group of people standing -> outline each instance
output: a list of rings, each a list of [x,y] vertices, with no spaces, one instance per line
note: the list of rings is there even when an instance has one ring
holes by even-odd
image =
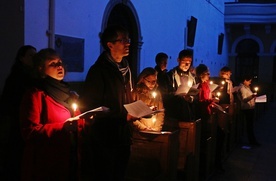
[[[9,143],[5,153],[5,179],[10,180],[95,180],[120,181],[124,179],[129,158],[131,153],[132,133],[135,130],[139,131],[143,130],[156,131],[177,129],[177,121],[192,121],[200,117],[203,122],[208,122],[214,103],[220,101],[211,91],[209,86],[210,73],[207,66],[203,64],[198,65],[195,69],[196,76],[191,70],[193,56],[190,50],[179,51],[178,66],[167,72],[168,55],[164,53],[157,53],[156,58],[156,67],[148,67],[142,70],[135,83],[126,57],[129,53],[130,42],[128,31],[120,26],[110,26],[105,29],[100,38],[102,47],[105,49],[88,71],[82,90],[78,94],[70,89],[69,84],[63,81],[66,72],[62,59],[54,49],[46,48],[37,52],[33,46],[25,46],[20,49],[18,57],[11,74],[7,80],[1,99],[1,121],[9,122]],[[247,117],[249,141],[253,144],[258,144],[254,136],[252,114],[254,107],[254,98],[257,96],[250,91],[250,85],[252,78],[245,78],[241,85],[240,91],[242,106]],[[137,118],[127,112],[123,105],[141,100],[153,110],[165,110],[148,117]],[[102,106],[108,107],[110,111],[103,113],[97,113],[88,118],[81,118],[77,116],[81,113]],[[177,90],[184,87],[190,88],[197,85],[198,94],[192,95],[186,93],[176,94]],[[231,104],[232,96],[231,88],[225,88],[226,92],[230,98],[226,104]],[[27,58],[30,65],[16,65],[24,63]],[[231,83],[230,76],[222,78]],[[72,107],[75,103],[79,107]]]

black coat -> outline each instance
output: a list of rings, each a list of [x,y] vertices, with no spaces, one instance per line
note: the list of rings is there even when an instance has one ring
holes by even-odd
[[[131,137],[129,124],[127,123],[126,118],[127,113],[123,105],[132,102],[131,91],[132,88],[130,72],[128,72],[124,78],[118,68],[109,61],[106,52],[103,52],[99,57],[95,64],[91,66],[87,75],[84,85],[82,94],[80,96],[81,101],[83,106],[83,110],[87,110],[95,108],[101,106],[105,106],[111,109],[109,114],[97,116],[94,119],[89,131],[90,132],[92,141],[100,144],[115,145],[126,144],[130,144]]]

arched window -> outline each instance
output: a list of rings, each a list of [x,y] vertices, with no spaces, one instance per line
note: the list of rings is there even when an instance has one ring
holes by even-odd
[[[259,53],[259,46],[257,42],[252,39],[242,39],[238,44],[236,48],[237,57],[236,58],[235,69],[236,75],[235,80],[238,82],[240,82],[243,75],[249,74],[253,76],[256,82],[258,80],[259,58],[257,54]]]

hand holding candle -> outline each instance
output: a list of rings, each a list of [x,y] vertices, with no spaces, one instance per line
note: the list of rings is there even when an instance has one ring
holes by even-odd
[[[257,87],[254,88],[255,92],[256,93],[257,93],[259,88]]]
[[[78,106],[75,102],[74,104],[73,102],[72,107],[74,114],[73,116],[75,117],[76,115],[76,111]]]

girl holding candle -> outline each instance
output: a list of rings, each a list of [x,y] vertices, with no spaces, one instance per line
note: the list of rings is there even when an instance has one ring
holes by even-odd
[[[217,102],[220,100],[214,96],[211,91],[209,86],[210,82],[210,74],[207,66],[203,64],[201,64],[196,67],[196,74],[198,78],[199,82],[198,89],[199,89],[198,106],[199,116],[201,119],[202,130],[201,135],[201,163],[204,164],[206,160],[206,155],[207,141],[211,136],[211,124],[215,124],[210,121],[210,119],[212,111],[212,103]],[[222,147],[224,139],[224,135],[219,126],[218,125],[217,129],[216,152],[215,165],[218,171],[223,171],[222,165],[221,162],[221,155]]]
[[[133,99],[137,101],[137,100],[141,100],[145,103],[151,108],[156,110],[163,109],[163,105],[162,98],[160,93],[157,89],[157,72],[154,68],[148,67],[143,70],[138,77],[138,81],[133,92]],[[133,122],[134,126],[139,130],[144,130],[161,131],[164,121],[164,112],[160,112],[156,114],[149,118],[142,118]]]
[[[68,180],[77,178],[77,155],[75,142],[75,138],[79,122],[71,118],[80,112],[77,110],[73,111],[72,103],[76,102],[76,94],[72,95],[68,84],[63,81],[65,73],[64,67],[60,56],[52,48],[47,48],[39,51],[34,57],[35,66],[34,67],[38,75],[36,86],[27,91],[23,99],[21,106],[20,113],[21,129],[23,138],[26,144],[23,156],[22,180],[37,180],[41,181],[46,180]]]

